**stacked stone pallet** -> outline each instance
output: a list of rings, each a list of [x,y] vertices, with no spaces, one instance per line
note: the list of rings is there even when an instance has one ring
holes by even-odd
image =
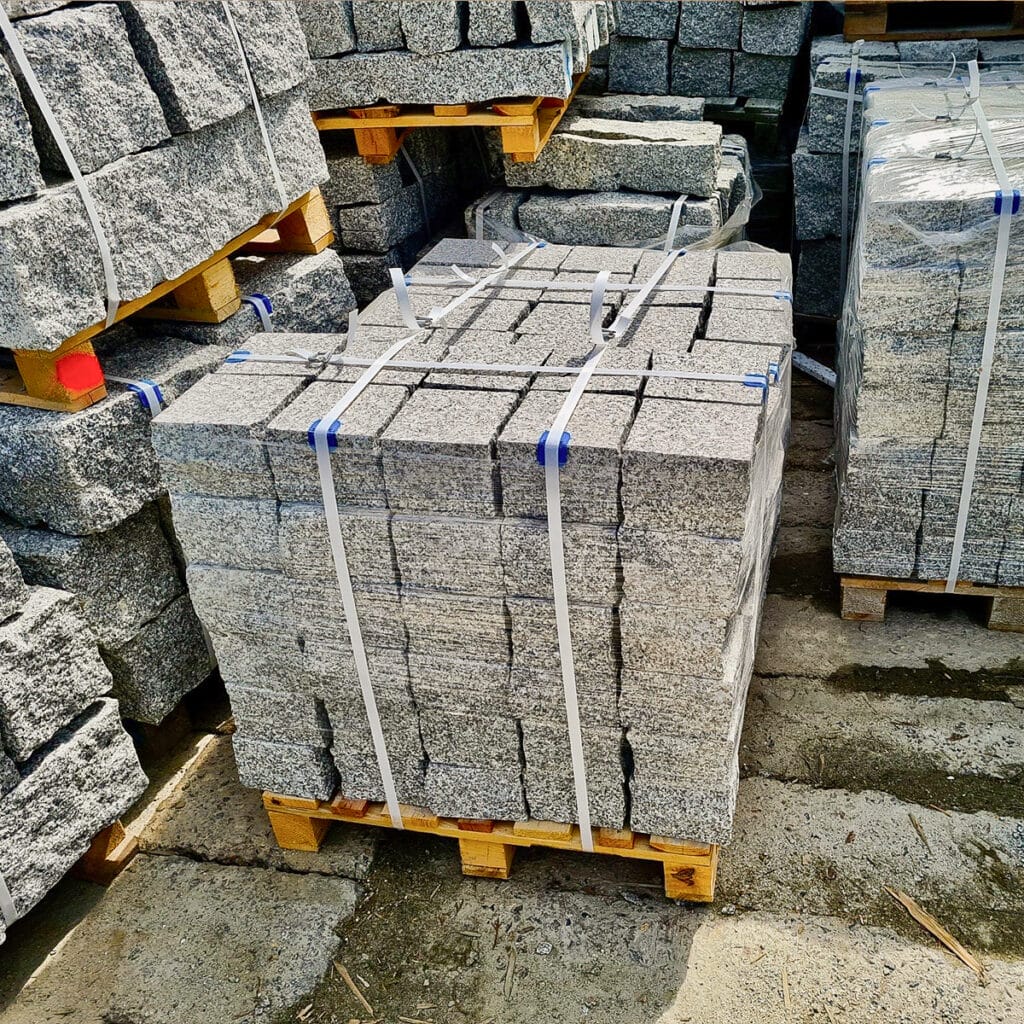
[[[800,246],[795,285],[795,306],[798,312],[836,318],[841,312],[845,284],[841,277],[843,224],[842,187],[844,160],[848,161],[847,240],[852,239],[861,163],[862,90],[873,82],[906,77],[965,75],[967,62],[977,58],[985,70],[1013,69],[1024,63],[1024,43],[1018,40],[942,40],[911,42],[866,42],[857,48],[857,72],[853,85],[854,101],[849,138],[846,134],[846,101],[841,94],[847,92],[855,45],[838,36],[817,38],[811,46],[812,86],[805,123],[792,159],[795,205],[795,236]]]
[[[153,2],[75,6],[47,3],[6,4],[25,54],[82,171],[109,245],[120,299],[125,303],[194,268],[264,217],[301,197],[328,176],[305,90],[309,59],[294,3],[230,3],[282,178],[279,191],[257,119],[243,60],[222,4]],[[74,415],[0,403],[0,535],[7,538],[29,584],[70,590],[80,597],[126,716],[155,724],[211,672],[212,657],[188,597],[168,520],[158,505],[164,492],[149,435],[150,413],[130,389],[109,379],[107,398]],[[5,144],[0,162],[0,336],[12,348],[49,351],[105,319],[107,292],[99,247],[78,194],[26,85],[0,61],[0,103]],[[247,306],[220,325],[124,321],[94,340],[107,377],[151,380],[167,404],[262,327],[256,308]],[[272,324],[287,330],[337,330],[355,304],[339,258],[331,251],[312,256],[278,255],[232,261],[242,291],[263,293],[273,305]]]
[[[571,443],[561,479],[569,609],[593,823],[718,842],[728,838],[736,786],[736,748],[778,504],[787,423],[791,313],[784,298],[788,259],[771,254],[693,252],[677,259],[656,291],[599,365],[623,373],[593,377],[570,423]],[[330,459],[362,637],[398,799],[448,817],[577,820],[553,598],[544,483],[536,446],[566,398],[573,376],[426,368],[383,370],[343,415]],[[214,643],[239,727],[234,742],[242,780],[251,787],[310,798],[384,798],[328,540],[320,481],[307,433],[349,390],[363,368],[320,359],[231,363],[198,384],[154,421],[154,433],[197,608]],[[608,318],[632,296],[620,286],[648,280],[666,256],[640,249],[517,245],[505,255],[518,260],[508,287],[486,289],[411,340],[396,358],[415,362],[579,366],[589,353],[590,286],[601,269],[611,271]],[[422,316],[468,287],[458,274],[491,275],[500,264],[490,242],[445,240],[412,269],[411,308]],[[393,291],[364,310],[356,338],[263,336],[256,355],[305,349],[366,362],[409,334]],[[645,380],[637,371],[651,368],[735,375],[731,381]],[[741,383],[748,371],[764,375],[771,363],[780,370],[769,392]],[[578,292],[546,289],[547,281],[578,284]]]
[[[608,91],[616,92],[705,97],[754,98],[785,101],[808,31],[811,3],[758,2],[644,2],[617,2],[617,35],[612,39],[608,64]]]
[[[9,925],[29,911],[86,851],[95,835],[118,819],[139,798],[147,783],[131,741],[120,721],[116,701],[109,699],[112,681],[73,595],[42,587],[26,587],[10,552],[0,540],[0,884],[10,896],[13,912],[0,899],[0,944]]]
[[[676,246],[721,244],[740,238],[753,198],[745,142],[737,137],[723,137],[721,127],[701,121],[702,102],[698,100],[633,96],[584,97],[576,99],[573,114],[566,116],[535,163],[518,163],[505,159],[505,180],[511,188],[489,195],[466,211],[467,228],[471,234],[515,238],[527,235],[562,244],[639,246],[660,241]],[[672,239],[668,237],[674,218],[677,224]]]
[[[865,96],[864,177],[843,322],[838,426],[840,499],[833,547],[837,571],[894,578],[957,579],[983,584],[1024,586],[1024,445],[1018,384],[1024,367],[1021,237],[1014,224],[1009,232],[1005,284],[995,320],[989,321],[996,262],[999,183],[963,80],[875,89]],[[1024,106],[1018,86],[983,75],[980,99],[1011,182],[1021,182],[1024,171],[1019,125]],[[990,324],[994,330],[993,362],[972,486],[968,453],[982,371],[985,334]],[[962,494],[969,496],[960,566],[953,561]]]
[[[607,43],[614,26],[613,4],[601,2],[557,2],[547,1],[462,3],[453,0],[354,0],[350,3],[306,2],[299,5],[313,63],[310,93],[314,110],[370,106],[380,102],[399,104],[463,104],[517,97],[567,97],[572,87],[571,76],[586,71],[592,54]]]

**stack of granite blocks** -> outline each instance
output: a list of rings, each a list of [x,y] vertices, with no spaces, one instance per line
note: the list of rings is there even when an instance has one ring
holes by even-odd
[[[795,307],[800,313],[839,318],[846,282],[840,280],[843,227],[842,183],[844,159],[848,164],[847,239],[852,241],[861,166],[860,154],[863,125],[861,96],[864,88],[875,82],[901,78],[941,78],[966,75],[966,62],[976,58],[985,72],[1011,71],[1024,61],[1024,43],[1018,40],[947,40],[862,43],[857,50],[856,73],[853,84],[854,103],[848,139],[846,132],[846,100],[855,46],[837,35],[814,39],[811,48],[812,86],[804,125],[792,158],[795,211],[795,235],[799,248],[795,288]]]
[[[309,95],[315,110],[371,106],[378,103],[453,105],[519,97],[567,97],[572,89],[572,76],[586,72],[593,54],[608,43],[615,22],[612,2],[560,2],[556,0],[462,3],[451,0],[354,0],[350,3],[303,2],[299,6],[313,65]]]
[[[972,145],[980,132],[962,80],[944,82],[901,82],[898,87],[870,90],[866,97],[864,151],[868,166],[863,180],[848,292],[842,323],[837,431],[840,496],[834,539],[835,566],[840,572],[897,578],[946,579],[950,575],[994,280],[998,223],[995,198],[999,185],[986,147]],[[1010,230],[1005,280],[997,312],[991,383],[984,412],[958,578],[981,584],[1019,586],[1024,582],[1024,450],[1017,383],[1024,365],[1024,297],[1020,282],[1024,252],[1016,230]],[[1018,126],[1024,106],[1015,84],[983,75],[980,98],[1011,181],[1019,181],[1024,169]]]
[[[659,242],[677,246],[721,244],[741,237],[753,197],[746,146],[741,137],[723,136],[720,126],[700,120],[701,102],[683,98],[611,96],[581,98],[576,112],[564,119],[535,163],[518,163],[505,159],[505,179],[509,187],[470,206],[465,217],[470,234],[496,234],[504,239],[530,236],[561,244],[620,246],[641,246]],[[675,218],[675,237],[668,237]]]
[[[617,2],[617,35],[610,41],[608,91],[616,92],[707,97],[753,98],[785,101],[808,31],[812,4],[779,2],[638,2]]]
[[[148,785],[132,744],[121,723],[116,702],[109,697],[112,681],[73,595],[44,587],[27,587],[9,550],[0,540],[0,871],[19,918],[36,905],[87,850],[94,836],[125,813]],[[0,915],[0,944],[5,938],[4,918]]]
[[[505,259],[519,257],[506,283],[484,289],[431,327],[411,332],[391,291],[363,311],[356,335],[260,335],[252,360],[230,363],[196,385],[156,419],[153,428],[193,599],[214,645],[238,723],[234,749],[244,785],[305,798],[384,798],[332,559],[310,427],[344,398],[365,367],[396,341],[412,338],[396,358],[426,366],[384,368],[340,417],[329,459],[360,625],[398,799],[455,818],[577,820],[553,595],[543,467],[537,462],[537,441],[557,415],[575,376],[536,368],[581,366],[590,352],[590,291],[600,270],[612,274],[604,308],[609,321],[664,262],[665,254],[632,248],[510,245],[502,258],[490,242],[447,239],[411,269],[411,308],[421,316],[461,295],[467,276],[493,275]],[[736,744],[774,529],[787,428],[791,313],[784,295],[788,260],[775,254],[694,252],[681,256],[599,365],[623,372],[593,377],[570,423],[570,454],[560,476],[569,608],[592,821],[598,826],[647,830],[718,843],[729,837],[736,778]],[[644,379],[650,368],[730,375],[729,381]],[[334,360],[261,361],[258,356],[297,350],[334,354]],[[751,387],[746,374],[765,374],[774,366],[771,388]],[[550,290],[548,281],[577,285],[579,290]]]
[[[283,180],[280,194],[261,135],[244,64],[222,4],[149,2],[76,6],[47,3],[8,5],[15,30],[82,171],[108,239],[120,298],[124,303],[204,262],[230,240],[323,181],[328,173],[317,133],[310,122],[304,83],[311,67],[295,4],[230,3]],[[111,379],[105,400],[74,414],[0,404],[0,525],[29,584],[70,590],[80,598],[126,717],[156,724],[213,668],[212,656],[186,591],[149,430],[150,413],[128,387]],[[0,104],[6,111],[0,167],[0,332],[5,347],[49,351],[106,316],[106,290],[100,255],[80,198],[23,81],[0,61]],[[152,381],[168,404],[263,327],[249,305],[220,325],[134,320],[119,323],[93,340],[107,376]],[[274,326],[288,330],[339,330],[355,302],[336,252],[308,256],[274,255],[233,260],[240,288],[271,300]]]

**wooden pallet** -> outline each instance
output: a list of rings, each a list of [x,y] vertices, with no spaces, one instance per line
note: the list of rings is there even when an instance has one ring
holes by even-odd
[[[912,40],[982,38],[1024,35],[1024,2],[936,2],[932,0],[900,0],[896,2],[879,2],[875,0],[847,0],[845,5],[844,34],[846,40]]]
[[[575,825],[543,821],[503,822],[486,820],[441,818],[422,808],[402,806],[403,823],[406,830],[458,839],[463,874],[473,876],[507,880],[517,847],[535,847],[582,852],[579,830]],[[627,830],[595,829],[595,853],[656,862],[662,865],[665,891],[669,898],[700,902],[713,901],[719,850],[718,846],[639,834]],[[284,849],[317,852],[332,822],[344,822],[389,828],[393,825],[385,804],[336,797],[332,802],[301,799],[266,793],[263,799],[277,842]]]
[[[127,832],[119,819],[98,834],[93,841],[89,849],[76,864],[72,872],[75,877],[106,886],[110,884],[128,865],[134,858],[139,849],[139,841],[137,836]]]
[[[415,128],[497,127],[501,129],[503,151],[515,162],[535,162],[571,103],[586,76],[586,72],[574,76],[572,90],[567,98],[540,97],[525,99],[496,100],[486,104],[463,104],[427,106],[382,104],[377,106],[313,113],[314,122],[320,131],[353,130],[358,153],[370,164],[386,165],[396,157],[407,134]]]
[[[875,577],[841,576],[841,616],[845,620],[876,622],[884,621],[889,593],[895,591],[940,594],[946,593],[946,581],[900,580]],[[990,602],[987,624],[989,629],[1024,633],[1024,588],[986,586],[967,582],[960,582],[953,593],[958,596],[982,597]]]
[[[143,296],[120,305],[114,322],[133,316],[218,324],[241,308],[241,295],[230,261],[230,256],[279,252],[319,253],[334,241],[329,215],[319,188],[313,190],[292,203],[285,211],[269,215],[217,251],[210,258],[175,279],[162,283]],[[54,411],[75,412],[92,405],[107,395],[102,369],[91,341],[108,326],[103,321],[81,331],[51,352],[12,349],[13,366],[0,366],[0,404],[12,404]]]

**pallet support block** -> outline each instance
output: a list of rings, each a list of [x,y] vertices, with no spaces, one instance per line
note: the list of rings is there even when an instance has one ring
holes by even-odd
[[[993,597],[987,625],[989,629],[1008,632],[1024,633],[1024,596],[999,596]]]
[[[316,190],[303,205],[285,216],[272,227],[251,241],[241,250],[242,254],[302,253],[307,254],[319,254],[335,240],[328,209],[321,193]]]
[[[119,819],[99,833],[94,839],[89,849],[78,862],[72,872],[76,877],[105,886],[110,884],[132,860],[138,851],[138,837],[128,835]]]
[[[356,128],[354,134],[358,153],[369,163],[383,165],[390,163],[398,153],[406,134],[390,124],[376,127]],[[395,106],[379,106],[375,107],[351,109],[351,115],[355,118],[371,122],[396,117],[399,113],[399,108]]]
[[[883,622],[887,608],[888,590],[864,588],[848,585],[844,579],[841,589],[841,617],[845,620],[856,621]]]
[[[494,842],[459,838],[459,848],[463,874],[469,876],[508,880],[516,848],[515,846]]]
[[[241,308],[241,294],[229,259],[225,258],[211,266],[205,267],[192,277],[172,291],[169,302],[150,305],[137,314],[144,318],[155,318],[204,323],[221,323]]]
[[[73,338],[65,342],[54,352],[12,349],[15,370],[0,369],[0,403],[20,405],[54,411],[74,412],[86,408],[105,397],[107,393],[102,370],[90,340]]]

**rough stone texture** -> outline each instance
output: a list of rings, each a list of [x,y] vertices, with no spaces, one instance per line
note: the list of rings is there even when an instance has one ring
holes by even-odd
[[[35,149],[30,122],[21,98],[13,75],[5,62],[0,62],[0,146],[4,155],[0,168],[0,202],[31,196],[42,188],[43,182],[40,172],[39,157]]]
[[[0,868],[19,912],[26,913],[48,892],[85,852],[96,834],[127,811],[148,784],[132,743],[120,722],[116,701],[98,701],[68,727],[55,735],[22,769],[22,781],[0,800]]]
[[[402,3],[397,0],[352,0],[352,9],[358,49],[363,52],[374,51],[401,50],[405,44],[401,23],[401,11]]]
[[[13,555],[1,536],[0,539],[0,623],[4,622],[19,612],[29,596],[22,575]]]
[[[681,46],[692,48],[712,48],[726,50],[738,50],[740,43],[740,30],[743,7],[741,3],[730,0],[715,0],[711,3],[704,0],[684,0],[679,5],[678,40]]]
[[[784,100],[787,96],[795,64],[794,57],[765,55],[754,53],[738,52],[733,55],[733,66],[731,94],[737,96]]]
[[[708,96],[729,95],[732,87],[733,55],[728,50],[694,49],[674,47],[671,61],[671,93],[682,96]]]
[[[353,51],[357,48],[351,0],[303,0],[295,5],[305,38],[310,57],[330,57]]]
[[[653,39],[672,39],[676,33],[680,4],[676,2],[648,2],[616,2],[617,29],[618,35]]]
[[[76,601],[71,595],[44,588],[33,588],[20,615],[0,627],[0,735],[5,750],[15,761],[24,761],[97,698],[111,690],[111,679],[98,654],[93,636],[83,621]]]
[[[587,118],[627,121],[703,121],[704,103],[701,97],[664,97],[641,94],[623,94],[616,95],[578,96],[574,101],[573,107],[574,113]]]
[[[381,102],[421,104],[454,104],[486,101],[497,98],[527,95],[566,98],[571,90],[563,46],[545,45],[532,47],[464,49],[433,55],[418,55],[405,52],[363,53],[329,59],[314,60],[309,89],[312,109],[371,105]]]
[[[141,1024],[221,1024],[228,1019],[247,1020],[276,1016],[295,1007],[329,970],[340,943],[335,930],[356,905],[357,887],[348,879],[197,863],[182,857],[142,856],[129,866],[100,908],[58,953],[44,983],[27,988],[7,1015],[13,1024],[87,1014],[91,1020],[105,1017]],[[153,998],[155,979],[159,979],[173,999]],[[71,975],[76,979],[73,992],[58,981]],[[226,951],[224,956],[212,956],[212,950]],[[166,913],[171,905],[180,909],[178,913]]]
[[[404,0],[401,5],[401,26],[407,50],[421,54],[434,54],[458,49],[462,41],[463,5],[453,0]]]
[[[120,12],[113,4],[63,10],[24,22],[18,29],[18,36],[50,106],[83,173],[91,172],[121,157],[158,145],[170,136],[157,97],[136,61]],[[64,174],[64,161],[32,100],[28,100],[42,159],[49,169]]]
[[[303,85],[309,76],[310,68],[309,55],[297,9],[301,3],[276,3],[270,6],[257,0],[230,0],[230,8],[243,44],[247,63],[261,99],[266,99]]]
[[[613,39],[610,46],[608,89],[612,92],[639,93],[654,95],[665,95],[669,90],[669,42],[664,39],[643,39],[618,36]]]
[[[598,191],[629,189],[640,192],[688,193],[697,196],[712,196],[720,158],[721,128],[705,123],[629,122],[569,116],[563,120],[535,163],[505,163],[506,182],[513,187],[544,187]]]
[[[743,13],[741,41],[742,50],[750,53],[784,56],[794,56],[799,53],[807,33],[812,4],[804,2],[757,6],[747,6]]]
[[[467,38],[470,46],[502,46],[517,42],[517,23],[516,4],[507,0],[481,0],[474,4],[468,4],[468,23]]]

